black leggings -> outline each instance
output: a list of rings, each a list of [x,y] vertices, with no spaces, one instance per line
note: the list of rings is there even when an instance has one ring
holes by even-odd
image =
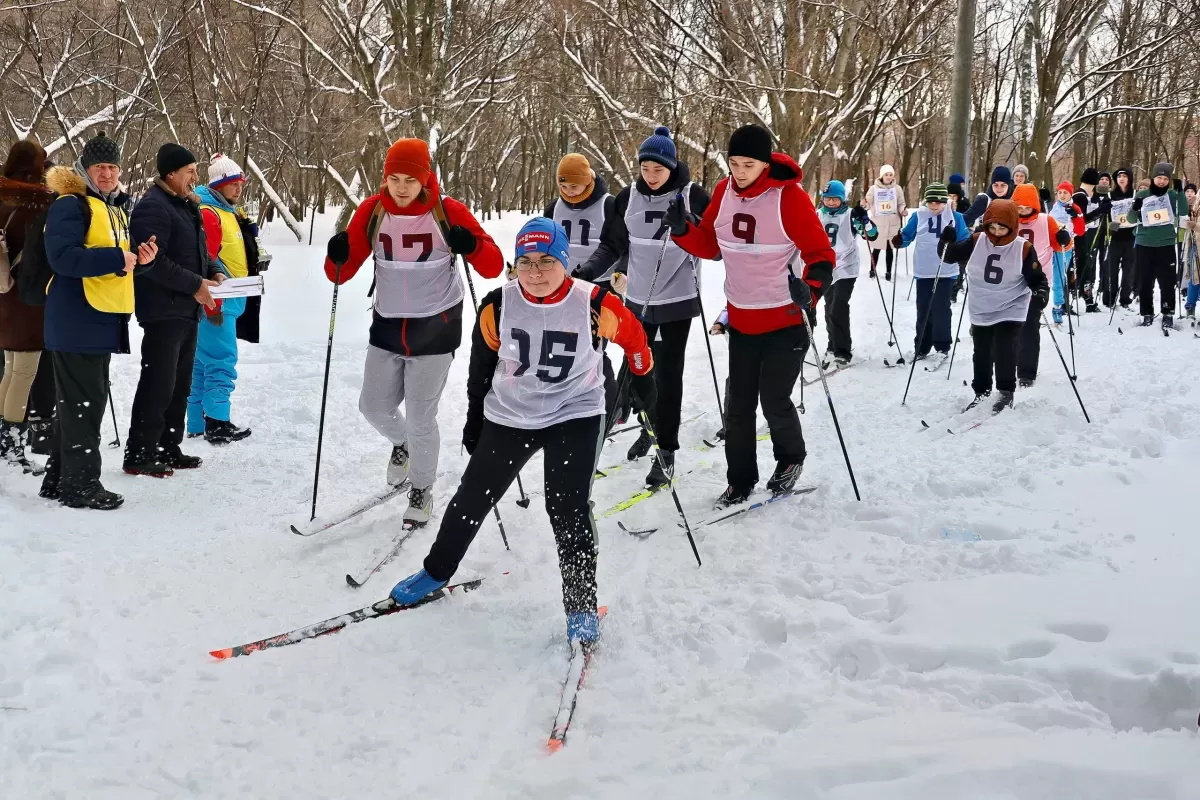
[[[693,319],[662,323],[642,323],[651,346],[654,362],[654,372],[657,391],[657,403],[655,407],[655,432],[659,447],[672,452],[679,449],[678,434],[680,424],[683,393],[683,377],[687,342]],[[655,341],[660,334],[661,340]]]
[[[1160,292],[1161,314],[1174,315],[1176,307],[1176,249],[1173,243],[1164,246],[1150,247],[1136,246],[1138,270],[1140,313],[1146,317],[1155,314],[1153,302],[1154,289],[1156,282]]]
[[[971,331],[974,344],[973,364],[974,376],[972,387],[977,395],[991,392],[994,366],[996,388],[1000,391],[1016,391],[1017,358],[1019,337],[1023,322],[1001,322],[988,326],[972,326]]]
[[[485,420],[479,440],[454,495],[444,513],[438,535],[423,564],[430,577],[447,581],[454,575],[480,527],[497,501],[505,494],[521,468],[537,450],[544,450],[545,503],[557,545],[562,579],[563,603],[567,613],[596,610],[597,543],[590,499],[593,476],[602,440],[603,414],[557,423],[543,429],[517,429]]]
[[[876,269],[878,261],[879,252],[885,253],[885,261],[887,274],[891,274],[893,266],[894,256],[894,250],[889,242],[883,250],[870,249],[872,270]]]

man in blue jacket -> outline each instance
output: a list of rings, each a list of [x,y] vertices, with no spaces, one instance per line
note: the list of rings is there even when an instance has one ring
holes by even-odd
[[[116,509],[124,499],[101,486],[100,429],[105,407],[111,353],[129,353],[128,319],[134,308],[134,265],[147,268],[153,264],[157,250],[154,236],[142,241],[136,255],[130,251],[128,220],[124,209],[129,197],[119,187],[120,153],[118,145],[102,133],[85,145],[75,170],[61,165],[48,172],[46,183],[60,195],[48,211],[44,239],[46,256],[54,275],[47,288],[45,312],[45,343],[51,357],[56,383],[56,409],[49,462],[39,495],[73,508]]]
[[[224,281],[225,275],[208,253],[198,199],[192,191],[197,179],[196,157],[182,145],[167,143],[157,153],[158,178],[133,210],[130,220],[130,234],[135,243],[155,238],[159,248],[154,267],[135,280],[137,321],[143,329],[140,378],[134,400],[124,464],[125,473],[161,477],[171,476],[174,470],[200,467],[202,459],[181,453],[180,446],[184,436],[186,405],[190,389],[201,307],[216,308],[209,287]]]

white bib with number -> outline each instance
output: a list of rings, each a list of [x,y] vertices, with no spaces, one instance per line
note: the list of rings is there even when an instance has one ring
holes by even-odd
[[[1160,196],[1150,195],[1143,200],[1140,216],[1142,225],[1149,227],[1155,227],[1175,224],[1175,218],[1169,191]]]
[[[376,272],[375,311],[384,318],[404,318],[433,316],[453,307],[464,299],[461,275],[454,269],[453,257],[431,212],[416,216],[384,214],[376,234],[374,258]]]
[[[988,326],[1003,322],[1024,322],[1027,316],[1029,303],[1032,292],[1022,273],[1023,253],[1026,240],[1019,236],[1007,245],[994,246],[986,235],[979,234],[967,266],[968,306],[972,325]]]
[[[526,298],[515,280],[504,285],[498,329],[500,344],[491,390],[485,398],[484,412],[487,419],[498,424],[523,429],[541,429],[563,421],[603,414],[605,410],[604,381],[601,351],[592,346],[591,297],[595,285],[575,279],[567,296],[553,304],[535,303]]]
[[[854,234],[850,209],[844,209],[840,214],[829,214],[822,205],[818,213],[819,220],[829,238],[835,253],[835,268],[832,275],[832,283],[844,279],[856,278],[859,273],[858,241]]]
[[[1128,220],[1128,216],[1131,210],[1133,198],[1118,200],[1111,202],[1110,217],[1111,222],[1119,228],[1117,229],[1135,227]]]
[[[882,215],[893,215],[897,213],[897,192],[895,187],[887,188],[876,188],[875,199],[876,213]]]

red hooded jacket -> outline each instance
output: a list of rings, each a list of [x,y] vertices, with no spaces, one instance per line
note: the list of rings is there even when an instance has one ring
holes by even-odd
[[[718,183],[699,225],[690,225],[685,235],[674,238],[675,243],[688,252],[701,258],[713,259],[721,252],[715,233],[715,223],[727,190],[741,197],[757,197],[773,187],[782,187],[780,210],[785,233],[796,246],[804,263],[802,278],[810,285],[815,302],[831,282],[835,259],[828,235],[822,227],[811,199],[800,184],[803,176],[802,170],[790,156],[777,152],[772,154],[771,166],[751,185],[741,190],[727,176]],[[779,307],[762,309],[741,309],[731,304],[727,305],[730,326],[743,334],[759,334],[803,324],[796,303],[790,303]]]

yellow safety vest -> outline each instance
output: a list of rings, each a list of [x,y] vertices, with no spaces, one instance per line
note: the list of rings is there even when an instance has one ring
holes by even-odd
[[[218,257],[230,273],[230,277],[235,278],[248,277],[248,267],[246,250],[242,233],[235,213],[221,207],[205,204],[201,208],[210,210],[216,214],[221,226],[222,236]]]
[[[85,297],[90,306],[101,312],[120,314],[133,314],[135,304],[134,283],[132,272],[94,277],[86,277],[82,279]],[[129,251],[128,217],[123,210],[109,205],[97,198],[89,196],[85,198],[90,206],[91,218],[84,242],[84,248],[119,248],[125,252]]]

